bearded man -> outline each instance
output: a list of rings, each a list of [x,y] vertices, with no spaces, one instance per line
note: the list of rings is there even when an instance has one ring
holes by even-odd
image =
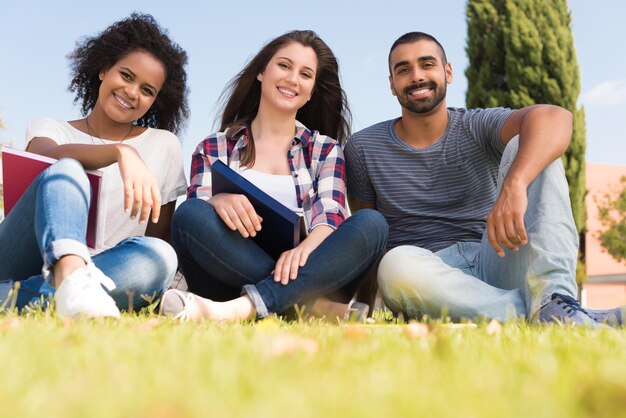
[[[561,159],[569,144],[572,133],[572,113],[554,105],[535,105],[516,110],[504,108],[468,109],[446,107],[446,88],[452,81],[452,68],[440,43],[432,35],[413,31],[397,39],[391,47],[388,59],[391,92],[401,105],[401,117],[376,124],[353,135],[346,145],[348,196],[351,211],[372,207],[383,214],[389,225],[388,253],[381,260],[378,271],[378,284],[385,303],[392,310],[413,318],[449,316],[454,319],[484,317],[504,320],[517,316],[541,322],[555,321],[597,327],[603,322],[621,325],[621,310],[593,311],[583,309],[577,301],[576,269],[578,248],[578,237],[572,216],[567,184]]]

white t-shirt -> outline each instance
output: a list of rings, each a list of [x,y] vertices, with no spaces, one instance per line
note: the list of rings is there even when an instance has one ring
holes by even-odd
[[[149,128],[141,134],[123,142],[135,148],[147,166],[155,176],[160,190],[163,205],[176,200],[181,195],[185,194],[187,185],[183,170],[181,146],[177,136],[166,130]],[[94,253],[98,253],[114,246],[128,237],[145,235],[147,224],[138,224],[138,216],[133,222],[123,208],[124,194],[123,185],[117,163],[100,169],[103,173],[103,178],[98,217],[102,228],[98,233],[98,239]],[[65,121],[59,121],[49,118],[38,118],[31,121],[26,132],[26,147],[34,137],[48,137],[60,145],[69,144],[114,144],[120,141],[111,141],[92,137],[78,130]]]

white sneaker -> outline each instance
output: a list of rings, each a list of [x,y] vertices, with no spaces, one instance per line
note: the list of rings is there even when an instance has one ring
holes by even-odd
[[[115,283],[92,263],[88,263],[85,267],[76,270],[62,281],[55,293],[56,307],[57,315],[70,317],[78,315],[83,315],[89,317],[111,317],[120,318],[120,312],[111,296],[106,293],[102,286],[104,286],[109,290],[115,289]]]

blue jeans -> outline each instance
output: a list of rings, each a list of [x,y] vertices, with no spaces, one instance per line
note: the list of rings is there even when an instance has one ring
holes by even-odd
[[[528,235],[528,243],[517,252],[506,250],[506,255],[502,258],[497,255],[489,243],[485,231],[481,242],[461,242],[434,253],[426,249],[413,246],[399,246],[388,252],[381,261],[378,272],[378,281],[385,303],[394,311],[418,318],[424,315],[439,317],[444,313],[454,319],[484,317],[502,320],[520,316],[532,319],[541,307],[549,301],[553,292],[577,297],[576,273],[578,238],[571,211],[568,188],[561,160],[557,159],[544,170],[527,188],[528,206],[524,220]],[[506,147],[500,165],[498,180],[498,192],[517,153],[518,139],[513,139]]]
[[[281,313],[295,304],[314,297],[333,293],[341,301],[348,302],[369,271],[377,262],[385,247],[388,227],[382,215],[372,210],[360,210],[347,219],[311,253],[305,265],[299,269],[297,278],[284,285],[274,282],[272,273],[276,262],[250,239],[243,238],[238,231],[231,231],[224,223],[209,203],[199,199],[189,199],[182,204],[175,213],[173,218],[172,239],[190,290],[198,295],[221,301],[231,299],[245,293],[251,298],[260,319],[271,313]]]
[[[78,255],[87,262],[93,261],[98,268],[114,281],[117,287],[109,293],[120,308],[127,308],[129,301],[126,291],[135,291],[133,307],[147,306],[149,297],[155,298],[165,290],[175,275],[177,264],[176,256],[171,246],[163,241],[149,237],[132,237],[101,253],[91,257],[85,241],[88,210],[91,198],[90,185],[81,163],[71,159],[62,159],[41,173],[32,183],[9,214],[0,224],[0,281],[21,281],[17,304],[20,309],[33,300],[54,293],[52,267],[64,255]]]

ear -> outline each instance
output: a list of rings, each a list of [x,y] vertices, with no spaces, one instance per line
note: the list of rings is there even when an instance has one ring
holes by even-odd
[[[102,81],[103,81],[104,77],[106,74],[107,70],[104,70],[104,69],[100,71],[99,76],[99,80]]]
[[[391,75],[389,77],[390,89],[393,96],[396,96],[396,92],[393,83],[393,79]]]
[[[446,82],[447,84],[451,84],[453,80],[453,74],[452,67],[451,63],[448,62],[445,67]]]
[[[263,82],[263,74],[262,72],[256,75],[258,76],[256,77],[259,82]]]

